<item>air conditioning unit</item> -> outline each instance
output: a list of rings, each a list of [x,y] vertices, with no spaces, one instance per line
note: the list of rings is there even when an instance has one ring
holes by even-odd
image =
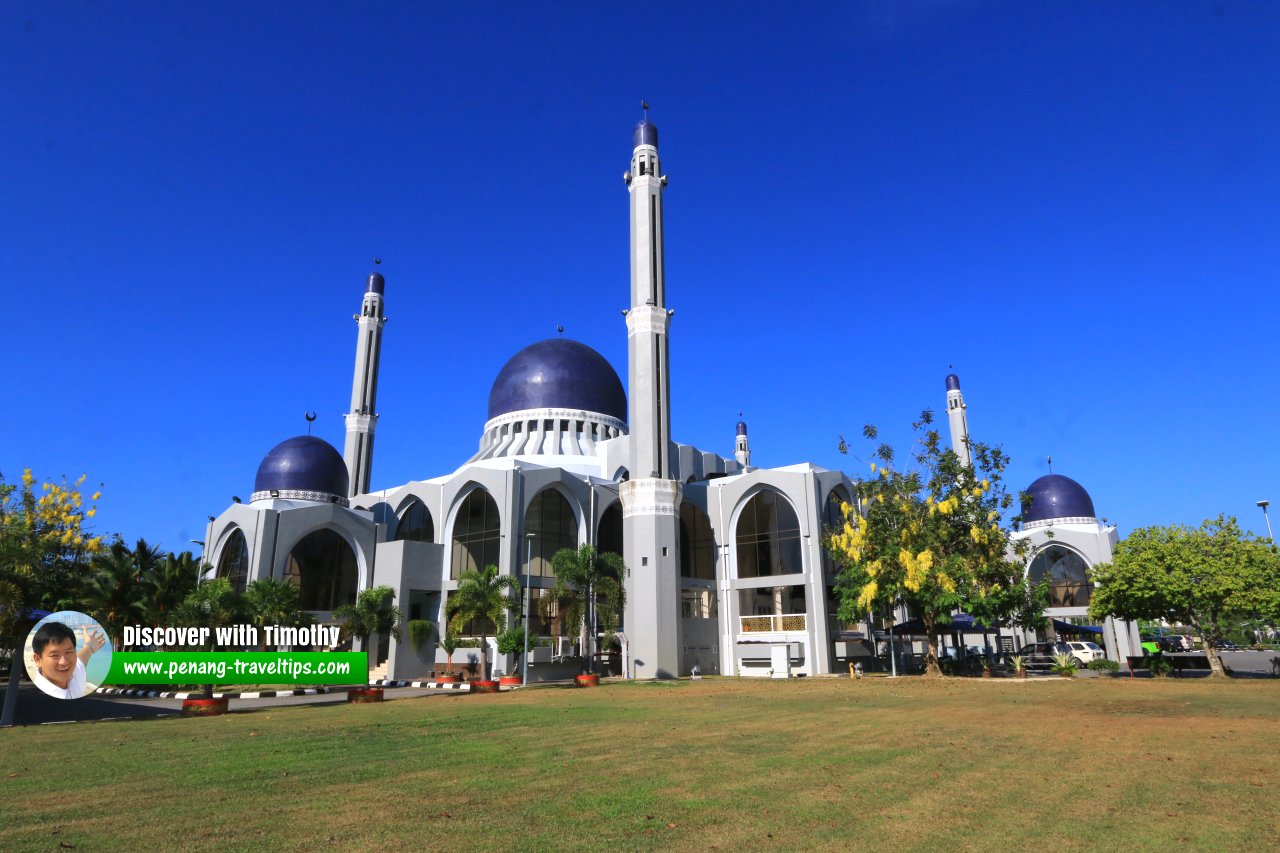
[[[576,645],[571,638],[565,637],[558,637],[554,639],[555,658],[567,658],[577,656]]]

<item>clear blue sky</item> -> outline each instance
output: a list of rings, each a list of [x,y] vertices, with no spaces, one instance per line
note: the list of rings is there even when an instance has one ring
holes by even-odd
[[[1259,498],[1280,499],[1276,349],[1280,247],[1280,4],[1268,2],[876,2],[785,6],[781,4],[7,3],[0,7],[0,267],[5,303],[0,471],[10,481],[24,468],[105,482],[97,529],[180,549],[204,534],[205,518],[250,493],[261,456],[319,412],[315,432],[341,448],[363,282],[376,255],[384,259],[388,310],[373,477],[376,489],[451,472],[477,449],[491,381],[510,354],[556,329],[601,350],[625,378],[628,242],[625,170],[641,98],[650,100],[670,185],[665,197],[674,438],[729,455],[739,410],[748,420],[755,463],[768,467],[806,461],[860,475],[864,467],[835,448],[869,421],[900,444],[921,408],[942,410],[949,363],[962,378],[973,436],[1005,447],[1015,489],[1053,468],[1080,481],[1121,531],[1230,513],[1260,531]]]

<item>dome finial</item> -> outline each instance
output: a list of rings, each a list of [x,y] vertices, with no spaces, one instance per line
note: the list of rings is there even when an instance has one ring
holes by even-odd
[[[1047,458],[1047,462],[1050,474],[1052,474],[1052,457],[1050,454]]]
[[[304,416],[308,424],[308,436],[311,436],[311,429],[312,425],[317,418],[316,412],[312,411],[308,411]]]

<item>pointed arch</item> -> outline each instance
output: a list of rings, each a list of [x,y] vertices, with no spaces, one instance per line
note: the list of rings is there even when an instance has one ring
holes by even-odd
[[[410,497],[402,506],[397,516],[396,540],[405,541],[435,542],[434,522],[430,512],[426,505],[416,497]]]
[[[780,493],[771,489],[764,489],[754,494],[740,512],[735,527],[735,542],[738,578],[779,576],[803,573],[803,563],[801,535],[799,520],[789,501]]]
[[[595,539],[597,551],[614,553],[620,556],[624,556],[624,530],[622,506],[620,502],[614,502],[601,514]]]
[[[1034,585],[1047,580],[1049,584],[1049,607],[1084,607],[1089,605],[1093,587],[1088,578],[1089,563],[1079,552],[1060,544],[1052,543],[1039,549],[1029,564],[1028,577]]]
[[[285,577],[299,587],[299,605],[301,609],[313,611],[331,611],[340,606],[355,603],[358,586],[358,570],[356,554],[351,544],[337,531],[322,527],[305,535],[291,549],[286,559]]]
[[[226,578],[237,593],[244,593],[249,575],[249,549],[243,531],[238,527],[234,527],[226,537],[219,556],[215,577]]]
[[[454,519],[451,539],[450,578],[456,580],[466,570],[480,570],[489,565],[499,565],[501,549],[501,519],[496,502],[485,488],[478,485],[467,493],[457,510]]]
[[[521,555],[522,564],[531,556],[531,561],[524,567],[526,576],[555,577],[551,562],[554,554],[563,549],[576,549],[579,543],[577,515],[572,505],[558,489],[549,486],[538,493],[530,503],[526,511],[524,525],[526,534],[534,534]]]

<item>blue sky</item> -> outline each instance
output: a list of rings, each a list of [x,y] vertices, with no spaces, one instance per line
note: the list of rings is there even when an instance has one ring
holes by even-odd
[[[1276,347],[1280,150],[1280,3],[893,1],[787,6],[776,4],[5,3],[0,12],[0,274],[9,322],[0,343],[6,378],[0,413],[0,472],[11,482],[28,466],[41,476],[84,474],[105,484],[96,529],[182,549],[237,495],[247,498],[261,456],[319,412],[315,432],[341,448],[363,280],[381,256],[388,304],[373,481],[377,489],[452,471],[477,449],[491,381],[510,354],[557,329],[602,351],[625,378],[628,248],[625,170],[641,98],[650,100],[670,181],[665,200],[674,438],[729,455],[739,410],[749,423],[754,462],[767,467],[807,461],[860,474],[864,465],[835,448],[869,421],[902,446],[920,409],[942,410],[948,364],[961,376],[974,438],[1002,445],[1013,458],[1008,483],[1018,489],[1053,467],[1081,482],[1121,531],[1230,513],[1260,531],[1259,498],[1280,500]]]

